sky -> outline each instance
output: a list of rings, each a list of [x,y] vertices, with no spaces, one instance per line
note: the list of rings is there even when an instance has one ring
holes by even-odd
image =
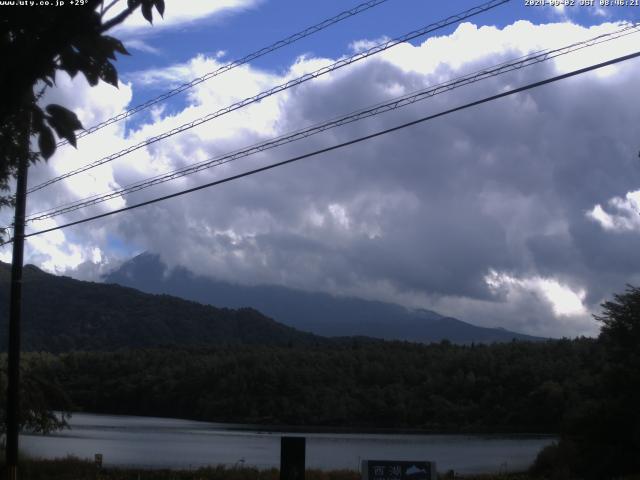
[[[479,325],[553,337],[597,336],[599,305],[628,284],[640,285],[640,121],[640,100],[636,94],[640,60],[635,59],[464,110],[350,146],[184,196],[27,239],[25,261],[53,273],[92,281],[142,251],[157,252],[169,266],[184,265],[195,273],[242,284],[277,284],[294,288],[394,302],[410,308],[426,308]],[[640,6],[577,2],[560,7],[513,1],[284,91],[29,195],[27,212],[40,212],[239,149],[544,49],[557,48],[620,29],[624,21],[638,21]],[[41,101],[71,107],[86,128],[358,4],[350,1],[228,0],[166,0],[166,14],[149,26],[138,12],[109,34],[122,40],[132,55],[118,57],[119,89],[103,83],[91,88],[82,76],[71,79],[61,73]],[[30,187],[367,49],[481,4],[469,1],[388,0],[375,7],[270,54],[204,82],[141,113],[80,139],[77,148],[62,146],[50,160],[30,169]],[[414,104],[59,217],[27,224],[28,233],[49,228],[213,181],[363,136],[540,80],[637,51],[640,34],[634,34],[457,89]],[[11,261],[10,246],[0,248],[0,260]],[[0,221],[11,224],[11,211],[2,210]]]

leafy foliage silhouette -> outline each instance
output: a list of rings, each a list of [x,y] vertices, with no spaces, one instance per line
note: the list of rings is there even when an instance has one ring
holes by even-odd
[[[75,113],[60,105],[50,104],[43,108],[39,102],[46,89],[54,86],[57,72],[65,72],[72,77],[82,73],[92,87],[101,80],[118,87],[118,74],[113,62],[118,54],[129,55],[121,41],[104,33],[118,25],[139,8],[145,19],[152,23],[154,7],[161,16],[164,12],[164,0],[127,0],[125,8],[107,21],[106,13],[120,2],[116,0],[105,7],[104,0],[87,0],[84,5],[67,8],[38,7],[32,8],[4,7],[0,21],[0,57],[2,65],[0,71],[0,191],[8,192],[10,179],[16,176],[18,163],[26,154],[28,163],[50,158],[56,151],[56,136],[76,145],[76,131],[83,128]],[[30,142],[30,135],[37,136],[39,152],[33,152],[25,142]],[[0,208],[14,204],[11,196],[0,196]]]
[[[640,403],[640,288],[629,285],[624,293],[614,295],[613,299],[602,304],[603,312],[593,317],[602,324],[597,346],[601,354],[593,377],[584,390],[585,401],[565,419],[560,443],[542,452],[534,469],[538,473],[551,474],[553,478],[570,478],[575,476],[587,479],[599,479],[616,478],[623,475],[640,473],[640,411],[638,407]]]

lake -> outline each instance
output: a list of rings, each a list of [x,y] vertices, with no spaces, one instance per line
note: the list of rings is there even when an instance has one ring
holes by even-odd
[[[132,466],[150,468],[181,468],[190,469],[216,464],[254,466],[260,468],[279,467],[280,437],[285,434],[260,430],[253,426],[231,425],[162,418],[84,414],[74,414],[70,422],[71,428],[48,436],[25,434],[20,437],[20,450],[30,456],[46,458],[64,457],[68,455],[92,459],[95,453],[103,453],[105,466]],[[553,442],[555,437],[548,435],[438,435],[346,433],[292,433],[287,436],[304,436],[307,440],[306,462],[308,468],[331,469],[358,469],[362,459],[425,460],[435,461],[440,472],[452,469],[461,473],[481,473],[523,469],[529,466],[543,447]]]

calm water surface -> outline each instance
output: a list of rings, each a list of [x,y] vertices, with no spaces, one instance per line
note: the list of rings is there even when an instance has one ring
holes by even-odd
[[[83,414],[74,414],[70,422],[71,429],[47,436],[21,435],[20,448],[30,456],[52,458],[70,455],[93,459],[94,453],[103,453],[105,466],[133,466],[155,468],[195,468],[216,464],[255,466],[261,468],[279,467],[281,433],[236,428],[240,426],[161,418]],[[529,466],[542,448],[553,442],[555,437],[544,435],[441,435],[298,433],[286,435],[307,437],[306,463],[309,468],[332,469],[359,469],[361,459],[426,460],[436,461],[440,472],[451,469],[463,473],[476,473],[523,469]]]

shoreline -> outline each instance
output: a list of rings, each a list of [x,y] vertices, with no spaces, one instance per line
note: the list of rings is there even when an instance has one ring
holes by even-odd
[[[280,438],[288,435],[305,437],[307,441],[307,467],[327,471],[345,469],[358,469],[362,458],[417,459],[427,458],[437,462],[438,467],[445,471],[452,469],[465,474],[478,474],[491,472],[520,471],[529,467],[543,448],[557,441],[557,437],[537,434],[436,434],[412,431],[413,436],[379,429],[370,434],[351,431],[330,432],[336,428],[321,429],[318,434],[301,427],[285,431],[268,430],[262,425],[206,423],[156,417],[135,417],[76,413],[71,421],[71,428],[55,433],[49,437],[38,435],[25,435],[21,442],[23,451],[33,458],[56,459],[71,454],[81,458],[93,459],[95,453],[104,454],[104,466],[123,468],[169,469],[173,470],[190,469],[212,465],[242,466],[268,469],[279,466]]]
[[[129,419],[143,419],[151,421],[194,422],[224,431],[236,431],[266,433],[291,433],[330,434],[362,434],[434,436],[441,435],[458,435],[514,437],[533,438],[541,437],[546,438],[559,436],[558,432],[538,432],[527,429],[516,429],[496,428],[491,430],[476,428],[438,429],[399,427],[344,426],[310,425],[284,425],[264,423],[248,423],[208,421],[189,418],[163,417],[138,415],[85,412],[69,412],[72,418],[76,415],[86,415],[94,417],[103,417]],[[69,422],[70,429],[73,426]]]

